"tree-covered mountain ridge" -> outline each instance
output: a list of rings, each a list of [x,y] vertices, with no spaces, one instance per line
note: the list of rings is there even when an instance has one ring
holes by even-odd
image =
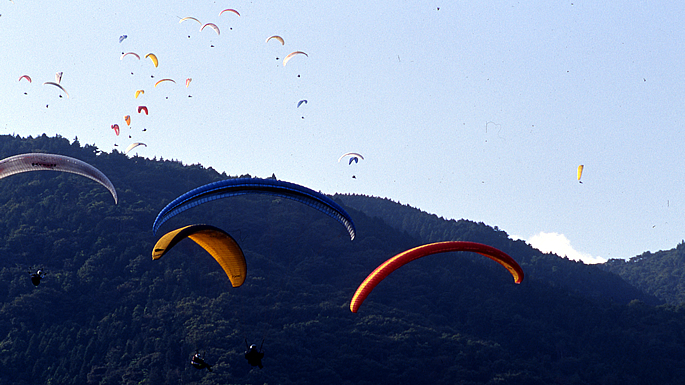
[[[504,231],[473,221],[448,221],[387,199],[341,194],[332,196],[354,219],[358,236],[351,242],[345,228],[327,216],[295,201],[269,196],[238,196],[207,203],[171,218],[155,237],[150,229],[157,213],[171,200],[200,185],[232,177],[203,166],[99,151],[96,147],[58,137],[0,136],[0,158],[28,152],[45,152],[66,155],[88,162],[106,174],[118,190],[119,204],[114,205],[107,189],[86,178],[65,173],[31,172],[0,179],[0,368],[0,384],[315,384],[387,384],[420,383],[443,384],[680,384],[685,366],[685,314],[681,306],[665,305],[607,270],[538,251],[522,241],[509,239]],[[437,254],[410,263],[381,282],[356,313],[349,312],[349,302],[357,286],[378,265],[399,252],[425,243],[446,240],[464,240],[484,243],[506,252],[521,265],[526,278],[517,286],[504,268],[481,256],[464,253]],[[234,237],[245,253],[248,269],[245,284],[235,289],[213,259],[193,242],[183,241],[159,261],[151,260],[152,247],[162,233],[196,222],[220,227]],[[264,370],[251,368],[242,356],[246,341],[265,344]],[[197,370],[188,363],[196,349],[203,351],[215,371]],[[27,276],[39,267],[48,273],[41,284],[34,288]]]

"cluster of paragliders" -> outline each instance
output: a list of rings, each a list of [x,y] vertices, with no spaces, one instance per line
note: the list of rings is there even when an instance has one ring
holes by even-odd
[[[331,217],[344,226],[352,241],[357,234],[352,218],[343,208],[330,198],[307,187],[273,178],[233,178],[207,184],[188,191],[166,205],[158,214],[152,226],[153,235],[169,219],[189,209],[214,200],[249,194],[265,194],[293,200],[313,208]],[[224,230],[209,224],[191,224],[168,232],[158,239],[152,250],[152,259],[157,260],[166,254],[178,243],[187,238],[195,242],[214,258],[225,273],[232,286],[236,288],[242,286],[247,276],[247,262],[240,245]],[[416,259],[438,253],[461,251],[474,252],[493,260],[507,269],[517,284],[523,280],[524,274],[520,266],[507,254],[493,247],[479,243],[459,241],[448,241],[422,245],[398,254],[379,265],[358,287],[350,302],[350,310],[356,313],[361,305],[379,283],[392,272]],[[116,190],[110,180],[97,168],[80,160],[62,155],[42,153],[31,153],[17,155],[0,160],[0,179],[19,173],[34,171],[55,171],[72,173],[86,177],[104,186],[118,203]],[[246,340],[245,358],[251,366],[262,368],[263,350],[255,345],[248,345]],[[196,368],[212,371],[212,365],[208,364],[202,354],[197,350],[190,363]],[[37,287],[45,274],[42,269],[30,275],[32,283]],[[350,155],[350,164],[364,158],[358,153],[346,153],[339,160]]]
[[[55,77],[55,82],[49,81],[44,82],[43,85],[49,85],[54,86],[58,88],[69,98],[69,94],[68,93],[60,83],[62,78],[63,72],[56,72]],[[27,81],[28,83],[32,83],[32,78],[28,75],[23,75],[19,77],[18,81],[20,82],[23,80]],[[59,95],[60,99],[63,96]],[[28,92],[24,92],[25,95]],[[48,106],[50,105],[46,105],[46,109]]]
[[[223,180],[198,187],[183,194],[166,205],[158,214],[152,226],[152,231],[155,235],[167,220],[191,208],[215,200],[249,194],[265,194],[290,199],[308,206],[334,219],[344,227],[352,241],[356,235],[356,229],[352,218],[343,208],[330,198],[309,188],[293,183],[278,180],[274,177],[269,179],[253,178],[238,178]],[[234,238],[225,231],[215,226],[207,224],[190,224],[167,232],[158,239],[152,250],[152,260],[159,260],[181,241],[190,239],[204,249],[221,267],[234,289],[243,285],[247,276],[247,261],[241,248]],[[359,285],[350,302],[350,311],[356,313],[362,304],[380,282],[395,270],[416,259],[438,253],[463,251],[476,253],[491,259],[506,268],[513,277],[516,284],[522,282],[524,274],[521,268],[512,258],[502,251],[487,245],[471,242],[449,241],[422,245],[400,253],[382,263]],[[34,153],[13,156],[0,161],[0,179],[19,173],[31,171],[57,171],[77,174],[88,178],[104,186],[118,203],[117,193],[111,181],[100,171],[91,165],[77,159],[57,154]],[[263,346],[249,345],[246,340],[245,358],[251,366],[262,368]],[[190,360],[192,367],[212,371],[212,367],[197,350]],[[199,32],[211,28],[218,36],[222,33],[215,23],[203,23],[193,17],[180,18],[179,23],[190,21],[200,24]],[[348,157],[348,167],[365,159],[360,153],[349,152],[339,156],[338,163]],[[298,50],[289,53],[283,58],[282,65],[286,66],[297,55],[308,57],[307,53]],[[37,287],[46,273],[42,269],[30,274],[31,282]],[[119,60],[142,59],[136,52],[122,52]],[[60,88],[68,98],[66,90],[60,85],[62,73],[56,74],[56,81],[42,83]],[[152,62],[156,69],[160,60],[153,52],[143,56]],[[281,36],[273,35],[266,39],[267,44],[272,40],[285,45],[285,41]],[[139,146],[148,146],[141,142],[133,142],[126,148],[125,154]],[[172,78],[164,78],[153,83],[155,88],[164,82],[177,83]],[[120,136],[120,125],[114,122],[110,127],[116,135]],[[124,121],[130,129],[132,121],[131,114],[123,114]],[[240,13],[233,9],[224,9],[218,14],[230,13],[240,17]],[[148,106],[140,105],[137,110],[138,114],[149,113]],[[145,89],[137,89],[134,94],[135,100],[145,93]],[[309,103],[305,98],[296,103],[298,108]],[[31,82],[29,75],[23,75],[18,80]],[[578,167],[578,181],[580,182],[583,165]],[[129,36],[121,35],[118,43],[123,43]],[[188,77],[185,82],[186,89],[190,86],[192,79]]]

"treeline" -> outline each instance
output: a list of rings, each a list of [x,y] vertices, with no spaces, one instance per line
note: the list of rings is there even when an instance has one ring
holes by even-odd
[[[0,136],[0,158],[34,150],[68,155],[89,162],[109,176],[120,194],[117,206],[103,186],[76,175],[47,172],[24,173],[0,180],[0,377],[0,384],[228,384],[261,383],[294,384],[378,384],[417,383],[454,384],[680,384],[685,366],[685,313],[680,306],[652,304],[659,301],[607,271],[540,252],[521,241],[511,241],[505,232],[473,221],[448,221],[384,199],[350,195],[335,195],[356,222],[357,238],[351,242],[343,226],[315,210],[287,199],[264,196],[240,196],[208,203],[179,214],[162,227],[161,233],[192,223],[209,223],[232,233],[245,252],[249,273],[245,285],[234,289],[215,261],[195,244],[185,240],[159,261],[151,261],[152,246],[161,234],[152,235],[151,227],[157,212],[178,195],[206,183],[231,177],[200,166],[99,152],[97,148],[61,138]],[[349,299],[366,275],[386,259],[410,247],[441,240],[466,240],[485,243],[502,249],[519,262],[527,275],[521,285],[515,285],[507,271],[484,257],[461,253],[436,255],[416,261],[395,272],[373,291],[356,315],[349,311]],[[246,342],[259,344],[264,340],[264,370],[250,368],[242,356]],[[215,371],[197,371],[188,362],[196,349],[204,353]],[[31,284],[28,273],[41,267],[48,274],[37,288]]]

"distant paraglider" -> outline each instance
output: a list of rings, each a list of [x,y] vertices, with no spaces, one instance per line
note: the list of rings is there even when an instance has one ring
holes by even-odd
[[[137,54],[133,52],[128,52],[121,55],[120,60],[121,60],[125,59],[123,58],[130,55],[140,60],[140,56]]]
[[[297,105],[297,109],[298,108],[303,104],[307,104],[308,103],[307,100],[300,100]]]
[[[197,351],[196,352],[191,359],[191,363],[195,368],[199,370],[207,368],[206,369],[211,372],[212,370],[212,365],[207,364],[202,355],[202,354]]]
[[[195,21],[201,25],[202,25],[202,21],[201,23],[197,18],[191,17],[184,17],[179,20],[179,23],[183,23],[182,22],[187,20],[191,20]]]
[[[30,84],[32,81],[30,77],[31,76],[25,75],[23,75],[17,80],[20,81],[23,79],[26,79]]]
[[[190,83],[191,83],[192,79],[193,78],[187,78],[185,84],[186,84],[186,88],[188,88]]]
[[[205,24],[201,26],[200,31],[202,31],[206,28],[204,27],[209,27],[213,29],[217,34],[218,35],[220,35],[220,32],[219,27],[212,23],[205,23]]]
[[[230,280],[233,287],[239,287],[244,283],[246,276],[246,262],[245,257],[240,247],[234,239],[226,232],[216,227],[208,225],[189,225],[170,232],[161,237],[154,246],[151,259],[156,260],[160,258],[183,239],[188,238],[194,241],[209,253],[220,265]]]
[[[33,273],[30,275],[31,281],[34,286],[38,286],[45,275],[43,271],[39,269],[37,272]]]
[[[352,240],[355,236],[355,229],[353,221],[347,212],[330,198],[309,188],[288,182],[270,179],[250,178],[234,178],[211,183],[192,190],[178,197],[161,210],[157,216],[153,225],[154,234],[164,222],[176,215],[188,209],[207,202],[226,197],[249,194],[268,194],[290,199],[306,204],[330,216],[345,226]]]
[[[116,191],[112,183],[101,171],[91,165],[80,160],[62,155],[43,153],[27,153],[6,158],[0,161],[0,179],[16,174],[31,171],[56,171],[72,173],[86,177],[99,183],[108,189],[112,195],[116,204],[118,200]]]
[[[456,241],[447,241],[428,244],[416,247],[398,254],[384,262],[379,266],[370,274],[366,278],[357,289],[350,303],[350,311],[356,312],[366,298],[377,285],[386,277],[395,270],[416,259],[433,254],[445,252],[465,251],[474,252],[482,255],[491,259],[505,267],[513,277],[516,284],[522,282],[524,275],[523,271],[519,265],[508,255],[500,250],[490,246],[474,242]]]
[[[52,85],[57,87],[63,91],[66,95],[68,99],[69,98],[69,94],[68,93],[60,84],[53,82],[44,82],[43,85]]]
[[[150,59],[153,63],[156,68],[158,65],[158,60],[155,54],[151,53],[149,53],[145,55],[145,58],[150,58]]]
[[[361,154],[352,152],[350,152],[342,155],[338,160],[338,162],[339,162],[347,156],[351,156],[350,157],[348,164],[349,166],[353,161],[356,163],[358,163],[359,158],[360,159],[364,160],[364,158]]]
[[[223,13],[228,12],[236,14],[238,16],[240,16],[239,12],[237,10],[233,9],[223,9],[219,14],[220,17]]]
[[[62,78],[63,72],[56,72],[55,77],[55,82],[59,84],[60,83]]]
[[[291,59],[293,57],[300,54],[307,56],[309,55],[304,52],[300,51],[296,51],[289,54],[284,58],[283,62],[283,66],[285,66]]]
[[[139,146],[143,146],[147,147],[148,146],[144,143],[140,142],[136,142],[129,145],[125,150],[124,154],[128,154],[131,150]]]
[[[145,115],[148,115],[148,108],[145,106],[138,106],[138,109],[137,110],[140,115],[141,111],[145,112]]]
[[[577,178],[578,182],[582,184],[582,183],[581,179],[584,167],[584,165],[579,165],[577,171]]]
[[[120,128],[119,128],[118,124],[113,124],[112,126],[111,124],[111,129],[113,129],[116,135],[119,136],[120,132]]]
[[[119,43],[123,42],[123,40],[124,40],[129,36],[125,35],[121,35],[119,38]]]
[[[126,115],[125,114],[124,119],[128,126],[130,126],[131,122],[131,118],[130,115]]]
[[[137,90],[135,93],[135,98],[137,99],[140,94],[144,94],[144,90]]]
[[[274,39],[280,42],[281,42],[282,45],[284,45],[284,39],[281,37],[277,35],[272,35],[274,36],[271,36],[266,39],[266,43],[267,43],[272,39]]]
[[[175,83],[177,83],[172,79],[164,78],[166,79],[162,79],[156,82],[154,86],[157,87],[160,83],[169,81]]]

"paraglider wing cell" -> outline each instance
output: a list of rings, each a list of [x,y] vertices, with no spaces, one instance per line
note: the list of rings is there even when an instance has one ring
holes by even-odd
[[[160,258],[164,255],[179,242],[185,238],[189,238],[198,244],[212,256],[219,264],[223,269],[231,282],[233,287],[238,287],[242,285],[246,277],[246,261],[243,253],[240,247],[234,239],[224,231],[211,225],[189,225],[170,232],[161,237],[155,245],[152,254],[152,259],[155,260]]]
[[[268,194],[290,199],[306,204],[332,217],[345,226],[351,238],[355,238],[355,228],[352,219],[344,209],[328,197],[303,186],[288,182],[271,179],[249,178],[236,178],[211,183],[192,190],[180,196],[167,205],[157,216],[153,225],[154,234],[164,222],[174,216],[186,210],[201,204],[218,199],[233,196],[248,194]]]
[[[116,205],[118,201],[116,190],[110,180],[100,171],[91,165],[80,160],[62,155],[42,153],[30,153],[26,154],[17,155],[0,160],[0,179],[16,174],[31,171],[41,171],[46,170],[66,172],[84,176],[101,184],[109,190],[113,197]]]
[[[520,266],[508,255],[500,250],[490,246],[474,242],[456,241],[433,243],[419,246],[403,252],[389,259],[376,268],[362,283],[357,289],[350,303],[350,310],[355,313],[375,286],[391,273],[397,269],[416,259],[433,254],[445,252],[464,251],[475,252],[491,259],[497,262],[506,268],[514,278],[515,283],[519,283],[523,280],[524,274]]]

